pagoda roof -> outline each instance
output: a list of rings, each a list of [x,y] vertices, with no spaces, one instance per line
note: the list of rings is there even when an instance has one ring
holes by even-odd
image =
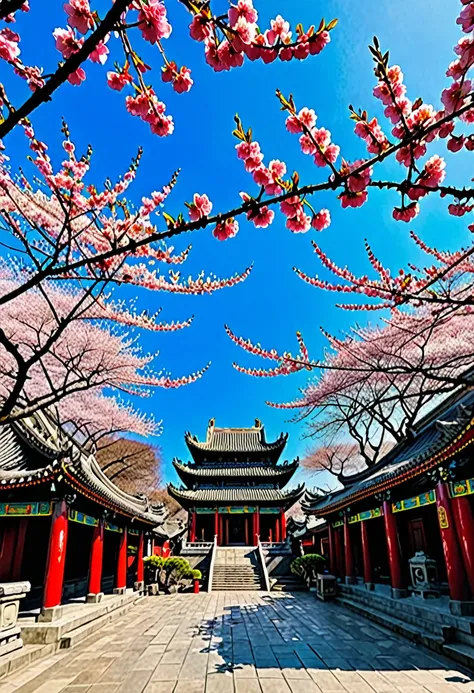
[[[304,484],[300,484],[297,488],[289,490],[276,489],[272,487],[267,488],[257,487],[227,487],[207,489],[201,489],[193,490],[178,488],[169,483],[168,488],[169,494],[184,506],[188,506],[203,503],[221,504],[248,503],[260,503],[289,506],[296,502],[304,493]]]
[[[439,405],[420,421],[405,439],[393,447],[375,466],[349,478],[342,489],[326,494],[316,490],[307,490],[302,503],[303,510],[308,513],[324,516],[340,510],[346,506],[419,476],[442,463],[448,462],[461,451],[474,443],[474,389],[449,398]]]
[[[138,496],[127,493],[118,488],[104,473],[93,455],[86,451],[59,426],[51,416],[44,412],[36,412],[34,415],[0,427],[0,492],[26,488],[61,479],[88,498],[116,512],[139,519],[153,525],[161,524],[166,518],[167,512],[163,504],[151,505],[147,497],[143,495]]]
[[[284,484],[288,482],[298,468],[299,463],[297,458],[292,462],[285,462],[281,464],[261,463],[262,462],[248,463],[230,463],[226,465],[182,463],[180,460],[174,459],[173,464],[179,476],[185,484],[190,482],[194,483],[200,479],[207,480],[214,478],[244,478],[249,477],[253,478],[280,480]]]
[[[274,452],[281,454],[287,442],[288,434],[281,434],[274,442],[266,442],[264,427],[257,418],[253,427],[245,428],[221,428],[215,426],[215,419],[210,419],[208,426],[205,441],[200,441],[189,432],[185,432],[185,441],[194,458],[202,459],[202,452],[213,453],[241,454],[245,453],[274,456]]]

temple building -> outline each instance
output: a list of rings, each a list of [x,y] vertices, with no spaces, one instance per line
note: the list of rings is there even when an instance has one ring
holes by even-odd
[[[455,614],[474,613],[474,390],[454,394],[437,406],[413,427],[402,441],[398,443],[373,467],[346,479],[343,487],[327,495],[318,490],[307,491],[302,506],[306,513],[326,520],[326,543],[320,534],[318,544],[327,551],[330,570],[348,585],[365,585],[370,591],[378,584],[390,585],[392,597],[401,598],[411,594],[434,597],[449,593],[451,610]]]
[[[257,419],[254,426],[249,428],[217,428],[212,418],[208,425],[206,440],[202,442],[189,433],[185,433],[185,442],[194,461],[186,463],[176,459],[172,462],[184,486],[179,488],[170,484],[167,491],[188,511],[189,517],[188,541],[213,541],[215,535],[219,545],[256,545],[258,536],[262,542],[284,542],[286,538],[286,511],[304,494],[304,484],[288,491],[284,488],[298,468],[298,461],[279,463],[279,459],[285,448],[288,436],[282,434],[273,442],[267,442],[263,425]]]
[[[135,496],[119,489],[104,473],[93,455],[72,438],[46,413],[37,413],[32,416],[0,428],[0,582],[27,580],[33,585],[26,606],[30,608],[42,607],[43,612],[55,609],[70,597],[87,596],[88,601],[100,601],[103,593],[112,592],[123,593],[127,587],[143,587],[144,574],[143,559],[146,552],[151,552],[155,529],[166,520],[166,512],[162,504],[152,506],[146,496]]]

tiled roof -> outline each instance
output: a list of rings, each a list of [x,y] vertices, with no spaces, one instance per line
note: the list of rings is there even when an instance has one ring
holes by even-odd
[[[424,469],[424,463],[445,450],[459,438],[468,432],[474,418],[474,390],[457,398],[454,402],[450,399],[443,409],[442,405],[436,408],[436,416],[428,419],[425,425],[421,425],[411,436],[395,446],[372,468],[354,476],[354,480],[344,488],[328,494],[307,490],[301,505],[306,513],[326,514],[350,502],[354,502],[360,497],[370,495],[371,488],[375,492],[383,489],[385,485],[409,472],[416,476],[418,466],[421,474]]]
[[[254,502],[271,503],[275,503],[279,502],[283,504],[289,501],[294,502],[304,493],[304,484],[299,485],[297,488],[290,490],[282,490],[273,488],[245,487],[228,487],[220,488],[191,490],[178,488],[171,484],[167,487],[170,495],[180,502],[184,501],[200,503],[250,503]]]
[[[190,433],[186,431],[185,438],[186,442],[191,451],[194,449],[213,452],[236,453],[268,453],[272,451],[283,449],[288,438],[288,434],[280,434],[279,438],[273,442],[266,442],[264,428],[260,421],[256,420],[255,426],[248,428],[219,428],[215,426],[214,419],[211,419],[208,426],[207,433],[205,441],[200,441]]]
[[[57,426],[51,418],[44,413],[39,412],[28,418],[20,420],[14,424],[0,427],[0,490],[26,487],[45,482],[58,476],[61,469],[65,474],[66,480],[79,491],[97,501],[102,501],[106,507],[132,517],[136,517],[154,525],[161,524],[167,516],[167,512],[162,504],[152,506],[146,496],[137,496],[126,493],[117,487],[104,473],[93,456],[89,455]]]
[[[286,476],[291,477],[298,467],[298,461],[296,460],[290,463],[286,462],[278,465],[255,463],[229,464],[225,466],[185,464],[175,459],[173,465],[181,478],[188,476],[197,478],[228,477],[248,477],[271,478]]]

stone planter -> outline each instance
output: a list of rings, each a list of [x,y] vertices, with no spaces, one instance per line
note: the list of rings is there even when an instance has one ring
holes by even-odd
[[[19,608],[19,601],[30,591],[31,587],[30,582],[25,581],[21,582],[5,583],[0,583],[0,657],[23,647],[23,642],[20,636],[20,628],[17,623]]]

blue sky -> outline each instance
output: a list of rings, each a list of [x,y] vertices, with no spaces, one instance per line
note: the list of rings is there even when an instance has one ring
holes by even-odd
[[[365,157],[364,144],[354,136],[347,109],[349,102],[381,117],[381,110],[372,95],[374,77],[367,45],[376,33],[383,48],[391,50],[391,62],[401,64],[411,100],[419,96],[438,107],[440,90],[447,84],[445,71],[460,33],[454,22],[461,4],[444,0],[366,0],[360,4],[341,0],[291,0],[257,0],[262,28],[279,12],[294,25],[340,18],[329,45],[322,54],[301,62],[264,64],[246,62],[242,68],[217,75],[204,63],[203,47],[188,38],[189,15],[176,0],[166,1],[173,32],[166,46],[168,57],[191,68],[195,84],[190,93],[180,96],[159,81],[160,60],[157,49],[138,41],[143,57],[153,68],[154,86],[175,119],[175,135],[164,140],[150,135],[146,125],[125,111],[124,96],[106,88],[104,68],[87,64],[87,81],[79,88],[66,85],[32,117],[38,136],[49,143],[52,156],[61,157],[61,115],[66,118],[78,147],[94,146],[93,178],[96,183],[123,173],[139,144],[145,148],[142,164],[129,197],[135,201],[167,182],[174,170],[181,166],[181,174],[167,210],[177,214],[194,192],[207,193],[218,211],[237,205],[239,191],[256,189],[234,154],[233,116],[238,111],[246,127],[251,125],[267,159],[285,159],[290,170],[297,169],[303,182],[323,180],[323,173],[299,152],[297,138],[286,132],[274,91],[293,92],[297,105],[315,108],[319,125],[330,129],[346,160]],[[226,277],[254,262],[253,273],[243,285],[205,297],[187,297],[139,292],[138,309],[163,307],[162,319],[183,319],[194,313],[193,327],[178,334],[142,336],[143,350],[160,352],[155,365],[177,375],[188,373],[212,360],[212,368],[199,383],[174,391],[161,390],[138,404],[164,422],[164,433],[158,441],[163,450],[165,478],[172,480],[171,462],[172,456],[188,457],[183,439],[185,429],[204,437],[208,419],[215,416],[218,426],[247,426],[258,416],[265,424],[270,440],[282,430],[290,431],[287,456],[303,455],[309,443],[301,438],[305,425],[288,423],[288,412],[267,408],[264,400],[291,401],[306,380],[305,374],[283,379],[254,379],[234,371],[232,361],[257,366],[257,361],[239,351],[224,334],[224,322],[236,332],[272,348],[296,350],[295,331],[301,330],[314,358],[320,357],[324,343],[318,330],[321,325],[333,332],[349,328],[354,316],[335,309],[333,297],[304,285],[293,273],[292,266],[323,275],[309,243],[315,232],[295,236],[285,229],[283,217],[277,216],[276,222],[267,230],[258,230],[243,220],[237,238],[221,244],[206,230],[175,240],[179,250],[191,242],[194,248],[182,273],[197,274],[201,269]],[[368,238],[377,254],[395,270],[418,256],[408,236],[409,227],[429,241],[448,248],[467,241],[465,222],[449,217],[443,200],[425,200],[419,217],[408,227],[391,220],[391,206],[397,203],[395,196],[370,191],[370,201],[360,210],[342,210],[335,197],[327,193],[313,199],[316,208],[329,207],[334,223],[316,239],[334,260],[362,273],[368,270],[362,242]],[[43,4],[33,2],[31,13],[20,17],[23,61],[53,69],[59,54],[55,51],[51,30],[66,23],[61,1],[50,0],[46,13]],[[25,145],[20,133],[13,133],[5,140],[13,167],[24,165]],[[448,158],[448,181],[464,183],[469,172],[467,157]],[[19,104],[26,95],[23,85],[2,74],[14,103]],[[400,175],[397,164],[387,163],[377,177]],[[212,4],[217,14],[229,6],[221,1]],[[444,145],[435,145],[432,152],[444,153]],[[102,14],[109,3],[99,2]]]

